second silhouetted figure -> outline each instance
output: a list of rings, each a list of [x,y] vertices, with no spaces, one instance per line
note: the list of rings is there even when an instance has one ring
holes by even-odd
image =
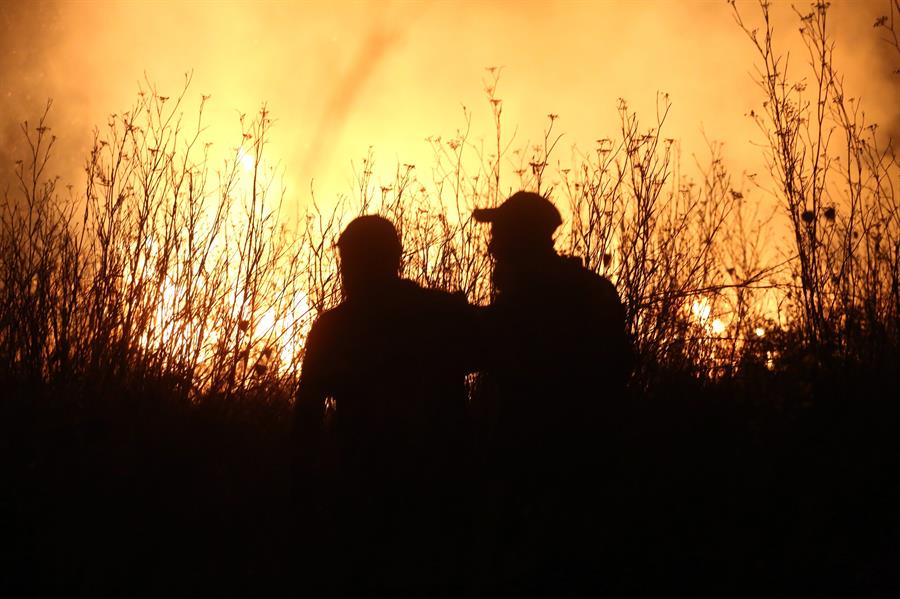
[[[501,587],[558,594],[567,585],[580,585],[596,566],[591,547],[596,544],[589,521],[597,516],[599,497],[594,491],[603,484],[604,430],[612,405],[622,393],[630,355],[623,305],[611,281],[583,267],[579,258],[560,256],[554,249],[553,234],[563,220],[552,202],[537,193],[517,192],[496,208],[475,210],[474,219],[492,224],[489,251],[494,259],[495,297],[485,316],[487,356],[483,370],[487,383],[480,401],[493,402],[496,408],[485,411],[495,414],[488,445],[490,479],[498,481],[500,502],[497,511],[501,526],[497,562],[504,571],[497,573]]]

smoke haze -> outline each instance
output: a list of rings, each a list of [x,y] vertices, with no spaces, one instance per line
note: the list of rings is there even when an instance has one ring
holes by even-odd
[[[445,2],[214,3],[199,2],[38,2],[3,2],[0,20],[0,158],[5,182],[22,150],[18,123],[38,117],[48,97],[55,101],[50,121],[59,142],[55,165],[64,178],[76,183],[91,140],[92,128],[131,105],[144,74],[165,94],[177,95],[187,71],[194,73],[184,110],[191,111],[207,93],[209,136],[224,157],[240,143],[239,113],[254,113],[264,101],[276,121],[268,154],[282,161],[289,201],[305,206],[313,179],[318,198],[332,198],[351,189],[351,161],[363,158],[371,145],[386,176],[398,160],[427,168],[432,154],[424,139],[430,135],[451,135],[463,123],[460,104],[472,108],[474,136],[491,135],[491,118],[482,87],[485,66],[503,66],[498,96],[503,99],[506,134],[518,127],[516,146],[540,138],[548,113],[559,113],[558,130],[566,134],[562,145],[591,147],[594,139],[615,134],[617,97],[626,98],[648,126],[655,117],[656,91],[669,92],[673,105],[666,136],[680,138],[686,154],[705,154],[702,132],[709,138],[726,141],[725,152],[733,171],[762,169],[759,150],[749,142],[760,137],[745,114],[762,100],[751,76],[755,59],[752,47],[735,24],[727,2]],[[829,14],[838,45],[836,53],[848,93],[861,98],[869,119],[879,122],[886,135],[900,136],[896,56],[871,25],[890,8],[886,1],[835,2]],[[777,40],[798,66],[807,59],[789,3],[773,5]],[[758,17],[755,3],[738,3],[748,20]]]

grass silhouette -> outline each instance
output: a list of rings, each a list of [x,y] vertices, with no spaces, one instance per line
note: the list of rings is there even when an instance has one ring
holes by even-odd
[[[427,286],[464,292],[472,303],[487,304],[492,296],[486,230],[470,219],[474,207],[494,206],[519,187],[550,194],[567,216],[556,245],[618,285],[637,355],[627,406],[610,406],[610,423],[598,423],[598,434],[614,435],[623,456],[618,480],[632,500],[621,515],[632,528],[628,567],[612,575],[624,594],[654,577],[661,588],[833,590],[834,581],[864,593],[898,581],[888,565],[896,561],[898,484],[888,475],[898,467],[897,402],[882,386],[897,384],[900,329],[900,169],[892,145],[885,148],[834,70],[825,3],[797,15],[811,56],[808,75],[796,75],[774,45],[765,3],[756,29],[735,6],[735,20],[758,52],[758,78],[766,100],[753,118],[760,128],[777,204],[773,212],[759,201],[764,183],[732,180],[717,143],[709,143],[709,160],[693,177],[683,176],[679,144],[665,135],[669,98],[660,94],[656,117],[648,127],[620,100],[620,129],[564,166],[556,157],[556,115],[550,115],[540,144],[514,149],[504,134],[498,69],[488,70],[485,93],[495,122],[489,147],[472,141],[469,116],[451,139],[429,138],[435,156],[427,179],[419,166],[399,164],[391,186],[373,184],[374,157],[361,161],[354,192],[324,212],[315,198],[302,218],[289,222],[265,146],[272,119],[265,106],[253,118],[244,117],[233,160],[215,169],[203,140],[203,105],[185,117],[189,79],[178,96],[163,96],[148,82],[129,111],[109,116],[86,160],[86,189],[63,191],[51,173],[54,145],[49,104],[38,124],[21,127],[31,152],[16,167],[18,186],[5,195],[0,218],[0,375],[7,526],[16,546],[7,583],[11,588],[85,594],[244,594],[305,588],[298,546],[315,543],[293,519],[289,494],[289,414],[306,333],[313,318],[341,298],[333,241],[355,214],[382,213],[396,224],[404,246],[402,274]],[[774,222],[787,223],[791,246],[773,248],[766,234]]]

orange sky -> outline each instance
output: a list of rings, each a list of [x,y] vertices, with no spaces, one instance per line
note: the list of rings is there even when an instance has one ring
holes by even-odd
[[[759,151],[748,142],[759,137],[744,114],[761,100],[750,76],[754,58],[752,48],[734,23],[726,1],[545,2],[159,2],[45,2],[1,4],[0,102],[3,168],[10,168],[16,122],[35,115],[47,96],[55,99],[53,130],[61,138],[59,167],[69,178],[79,171],[93,125],[130,106],[145,71],[163,93],[177,93],[185,70],[195,72],[187,106],[196,106],[202,94],[212,94],[209,110],[210,137],[224,155],[238,144],[238,112],[254,113],[265,101],[277,121],[269,154],[282,162],[290,202],[304,206],[312,178],[319,199],[351,191],[351,160],[358,161],[371,145],[386,176],[398,161],[428,168],[431,153],[423,138],[432,135],[450,136],[462,124],[461,103],[473,109],[473,137],[490,135],[490,113],[481,87],[485,66],[504,66],[500,88],[507,133],[518,127],[517,146],[538,139],[549,112],[559,113],[558,130],[566,134],[560,147],[592,145],[594,139],[615,134],[617,97],[625,97],[650,125],[656,90],[669,92],[673,103],[668,136],[682,138],[684,153],[703,152],[701,129],[711,138],[726,141],[725,154],[734,171],[761,169]],[[837,34],[837,52],[853,94],[862,96],[868,113],[888,132],[899,133],[898,80],[872,22],[888,9],[887,1],[835,1],[830,15]],[[774,3],[776,27],[799,61],[806,58],[797,45],[796,20],[788,3]],[[759,9],[745,1],[741,10],[755,17]]]

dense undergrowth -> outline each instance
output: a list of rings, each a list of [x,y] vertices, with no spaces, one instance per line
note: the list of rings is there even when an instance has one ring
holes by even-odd
[[[398,165],[392,185],[374,185],[372,156],[362,161],[356,190],[326,211],[314,200],[304,217],[291,221],[265,150],[271,119],[265,108],[245,121],[234,159],[214,169],[203,136],[203,105],[189,117],[187,93],[167,98],[148,83],[133,107],[97,130],[83,189],[64,191],[52,173],[52,112],[22,129],[32,151],[16,167],[19,185],[5,194],[0,221],[0,375],[6,537],[14,544],[5,583],[21,591],[153,595],[303,593],[317,576],[303,569],[302,549],[317,542],[304,535],[304,516],[291,510],[289,423],[305,332],[317,314],[340,299],[333,240],[353,214],[376,211],[394,220],[404,240],[403,274],[428,286],[463,291],[472,303],[488,304],[492,292],[484,229],[471,221],[472,208],[498,204],[511,190],[526,188],[549,194],[566,214],[556,247],[614,281],[627,308],[627,324],[638,358],[626,403],[609,406],[609,418],[596,426],[615,446],[609,473],[585,473],[608,487],[626,534],[611,535],[616,559],[598,569],[614,593],[680,586],[730,594],[759,591],[827,593],[837,587],[875,593],[897,588],[898,484],[897,400],[900,329],[900,170],[892,144],[885,145],[834,71],[825,4],[799,17],[811,60],[803,76],[774,48],[765,5],[758,31],[734,14],[759,54],[759,83],[766,99],[756,113],[771,178],[732,180],[719,145],[711,144],[708,164],[685,176],[677,142],[664,136],[670,99],[660,94],[656,116],[648,128],[620,101],[620,131],[565,161],[557,157],[556,115],[550,115],[542,144],[514,150],[503,129],[497,70],[488,70],[486,90],[495,125],[491,140],[472,141],[469,116],[451,138],[432,138],[433,165]],[[461,577],[476,588],[484,571],[469,563]],[[782,226],[789,244],[776,244],[767,232]]]

